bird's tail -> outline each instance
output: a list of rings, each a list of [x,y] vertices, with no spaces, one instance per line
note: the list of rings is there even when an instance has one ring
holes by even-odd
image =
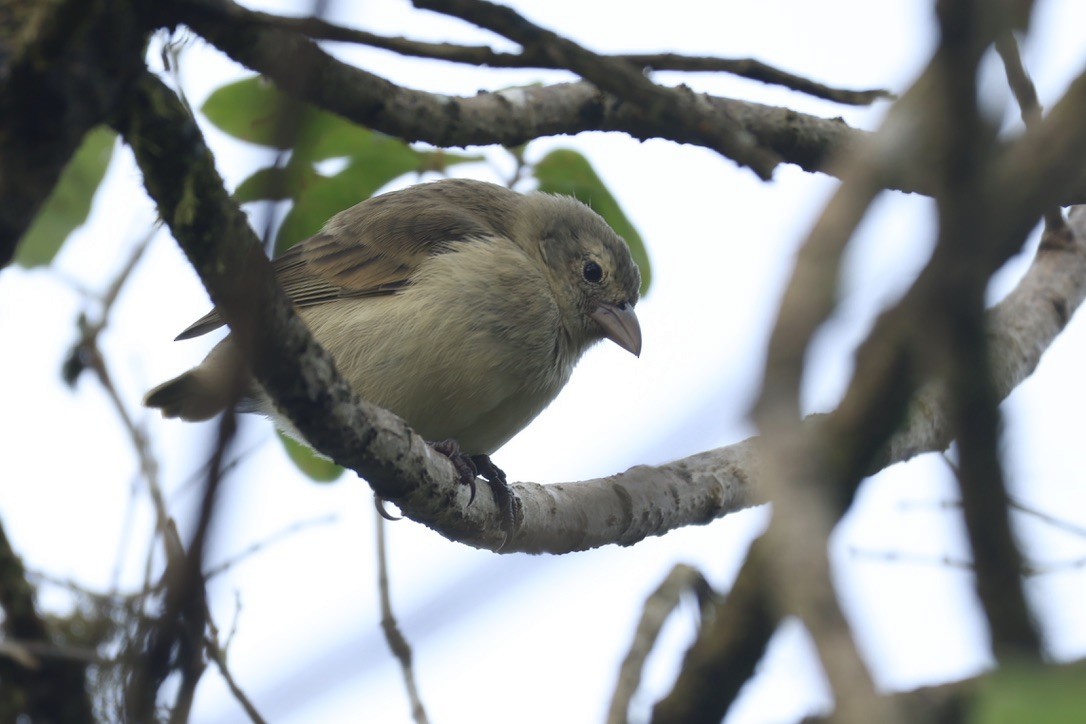
[[[240,364],[240,356],[229,337],[213,349],[206,359],[196,367],[155,387],[146,394],[143,402],[146,407],[160,409],[164,417],[193,421],[206,420],[238,402],[249,386],[248,378]]]
[[[220,389],[199,374],[201,368],[196,368],[157,386],[147,393],[143,402],[146,407],[160,409],[165,418],[180,418],[187,421],[196,421],[209,419],[227,407],[229,398],[225,390]]]

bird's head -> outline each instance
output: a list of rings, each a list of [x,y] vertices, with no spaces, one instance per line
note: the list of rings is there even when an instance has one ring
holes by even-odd
[[[537,240],[549,281],[561,308],[563,323],[577,354],[600,339],[609,339],[636,356],[640,354],[642,343],[640,326],[634,310],[639,295],[640,274],[627,245],[594,211],[573,198],[536,193],[525,197],[528,226],[535,232],[529,235]]]

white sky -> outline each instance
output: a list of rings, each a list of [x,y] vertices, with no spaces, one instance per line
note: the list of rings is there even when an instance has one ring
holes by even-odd
[[[785,166],[768,185],[710,152],[660,141],[640,143],[618,134],[587,134],[532,143],[530,159],[558,146],[586,153],[649,244],[655,287],[638,307],[646,344],[639,360],[608,344],[590,351],[559,401],[494,457],[514,480],[561,481],[584,479],[737,441],[753,433],[745,414],[758,385],[765,342],[792,253],[835,184]],[[433,721],[599,721],[644,599],[675,562],[694,563],[725,591],[767,512],[757,509],[638,544],[561,557],[503,556],[466,549],[408,521],[389,526],[394,605],[414,652],[422,696]],[[88,374],[71,393],[59,381],[59,369],[83,302],[65,279],[103,290],[154,216],[127,151],[112,166],[90,222],[69,241],[52,271],[5,269],[0,276],[0,335],[8,352],[0,382],[0,437],[7,451],[0,468],[0,519],[29,566],[100,589],[109,587],[118,557],[127,584],[139,582],[152,523],[144,495],[128,519],[131,486],[139,484],[134,455],[101,389]],[[410,721],[401,678],[378,627],[372,503],[366,486],[347,475],[333,486],[312,485],[293,472],[265,420],[246,421],[239,449],[256,449],[227,481],[208,562],[220,561],[298,521],[335,514],[337,522],[307,529],[247,559],[211,584],[214,614],[224,632],[241,609],[229,654],[232,672],[266,717],[277,722]],[[969,553],[956,514],[939,506],[955,497],[945,464],[929,455],[869,480],[832,543],[839,590],[879,684],[897,689],[974,674],[990,662],[968,574],[937,562],[892,562],[853,555],[853,549],[938,558]],[[930,4],[906,0],[716,2],[687,0],[640,6],[612,1],[517,3],[535,20],[597,50],[750,56],[837,86],[903,90],[925,62],[934,41]],[[1086,330],[1077,317],[1032,378],[1004,405],[1006,463],[1015,495],[1035,506],[1086,526],[1086,457],[1079,420],[1086,400],[1079,373]],[[847,258],[842,308],[818,338],[804,390],[809,410],[832,408],[849,377],[852,351],[881,307],[906,289],[931,245],[932,219],[926,199],[886,193],[869,216]],[[126,289],[103,341],[121,394],[134,412],[145,389],[198,361],[213,340],[171,343],[174,335],[206,310],[207,296],[171,239],[162,234]],[[792,721],[829,701],[805,632],[792,621],[778,633],[756,681],[746,689],[728,722]],[[1086,5],[1070,0],[1041,2],[1023,57],[1049,106],[1086,64]],[[529,71],[486,72],[399,58],[373,50],[336,48],[353,62],[412,87],[452,94],[567,78],[566,74]],[[1036,577],[1027,586],[1055,658],[1086,656],[1086,572],[1074,570]],[[198,489],[187,485],[205,458],[214,427],[162,421],[145,413],[175,512],[190,521]],[[394,0],[334,4],[335,20],[371,30],[426,39],[502,43]],[[657,74],[658,81],[790,107],[873,129],[884,110],[841,107],[724,76]],[[689,609],[668,627],[634,711],[640,716],[667,690],[692,632]],[[212,89],[243,73],[217,52],[197,42],[184,56],[184,87],[196,107]],[[1086,557],[1086,540],[1024,518],[1019,527],[1030,558],[1047,565]],[[271,159],[204,126],[230,187]],[[201,685],[193,721],[237,722],[242,714],[212,670]],[[991,58],[981,73],[987,106],[1002,113],[1009,96]],[[999,277],[993,295],[1012,284],[1020,262]],[[478,164],[455,172],[493,178],[493,170]],[[64,596],[46,590],[43,603],[60,606]],[[286,12],[295,2],[250,4]]]

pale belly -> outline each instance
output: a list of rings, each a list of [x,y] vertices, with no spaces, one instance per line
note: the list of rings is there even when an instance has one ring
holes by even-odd
[[[429,287],[425,296],[412,286],[395,295],[323,304],[319,310],[299,310],[320,343],[332,353],[341,374],[363,398],[398,415],[428,441],[456,438],[465,454],[490,454],[519,432],[553,400],[569,378],[577,356],[562,353],[560,322],[556,305],[543,280],[521,275],[516,280],[518,293],[527,285],[532,290],[512,310],[502,297],[501,279],[482,285],[450,284],[443,288]]]

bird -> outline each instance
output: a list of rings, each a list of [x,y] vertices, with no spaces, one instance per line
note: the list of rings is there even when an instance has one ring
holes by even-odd
[[[490,483],[498,505],[508,507],[508,497],[499,500],[506,476],[488,457],[527,425],[556,398],[587,348],[605,339],[640,357],[643,335],[634,308],[639,298],[640,272],[625,241],[592,209],[572,197],[539,192],[521,193],[493,183],[467,179],[442,179],[371,197],[331,217],[319,232],[271,260],[276,279],[318,342],[330,353],[340,374],[364,400],[392,411],[454,463],[462,482],[473,487],[477,473]],[[258,383],[245,375],[240,352],[229,334],[194,368],[151,389],[143,399],[146,407],[159,409],[165,417],[193,421],[208,419],[228,408],[267,415],[283,430],[304,441]],[[225,325],[214,309],[177,335],[177,341],[200,336]],[[239,398],[236,379],[244,379]]]

